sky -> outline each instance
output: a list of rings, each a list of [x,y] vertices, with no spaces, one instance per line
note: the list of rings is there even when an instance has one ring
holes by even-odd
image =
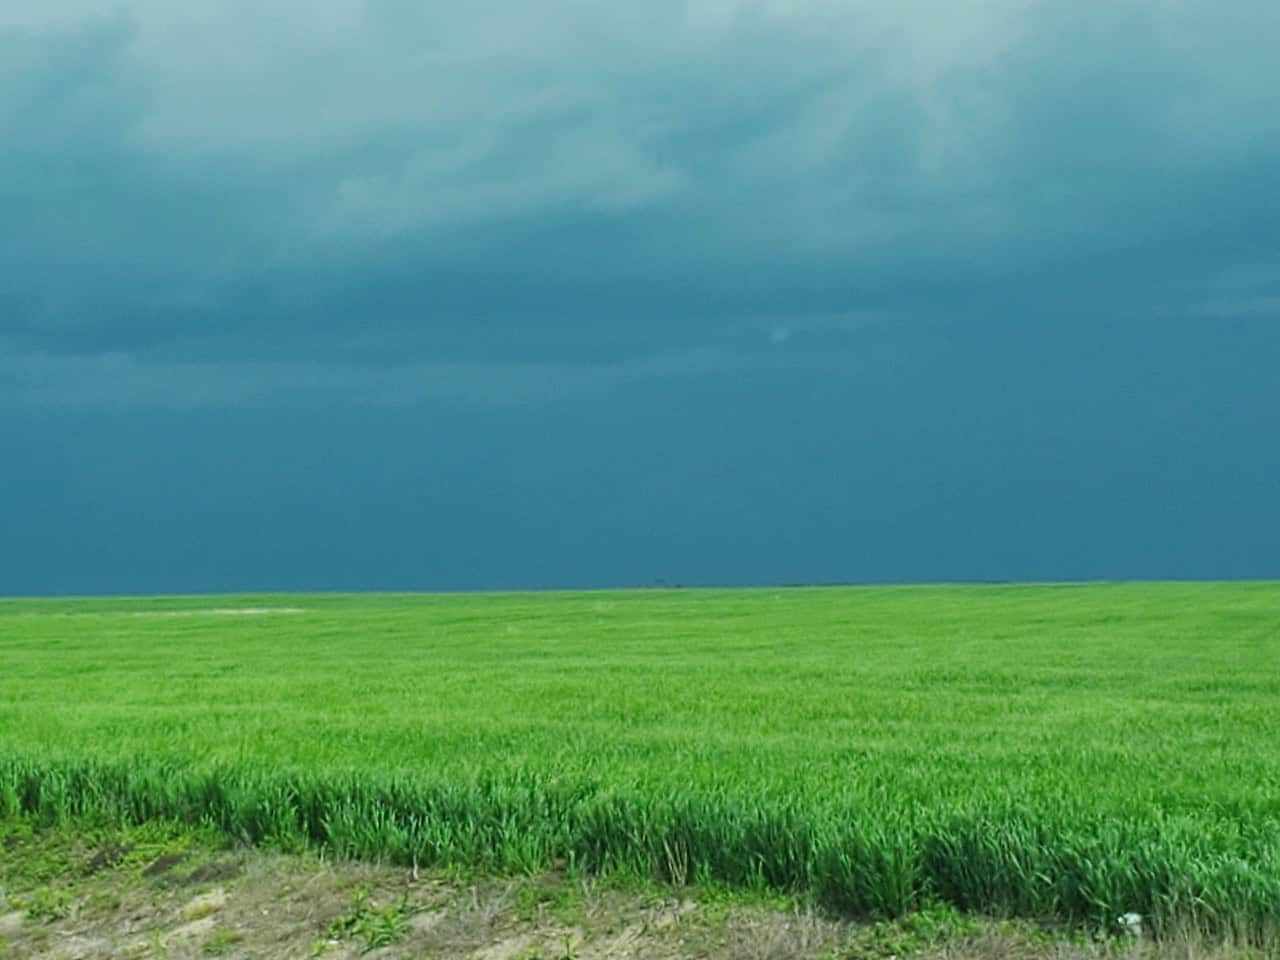
[[[1271,0],[972,0],[651,0],[635,4],[569,0],[357,0],[173,3],[168,0],[0,0],[0,595],[318,590],[436,590],[865,582],[1280,578],[1280,5]]]

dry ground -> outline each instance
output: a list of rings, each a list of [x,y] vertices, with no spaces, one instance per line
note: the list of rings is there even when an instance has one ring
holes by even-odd
[[[400,868],[225,847],[175,828],[153,827],[125,834],[87,835],[68,830],[38,832],[0,825],[0,959],[92,960],[158,958],[452,958],[459,960],[676,960],[682,958],[885,960],[915,956],[931,960],[1083,960],[1107,957],[1231,957],[1245,953],[1223,947],[1207,949],[1187,943],[1155,945],[1140,940],[1097,942],[1082,936],[1050,935],[1030,925],[976,921],[943,910],[891,924],[859,924],[779,901],[702,891],[677,891],[613,884],[556,873],[516,879],[431,876]]]

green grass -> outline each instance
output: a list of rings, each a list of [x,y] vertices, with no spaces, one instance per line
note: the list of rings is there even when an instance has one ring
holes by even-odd
[[[935,902],[1000,915],[1055,918],[1112,927],[1120,912],[1140,912],[1155,931],[1178,925],[1261,940],[1280,927],[1280,584],[1243,583],[396,596],[224,597],[0,602],[0,815],[121,823],[168,817],[215,827],[236,838],[412,863],[535,872],[546,865],[805,893],[853,914],[894,917]],[[302,612],[258,617],[191,611],[283,605]]]

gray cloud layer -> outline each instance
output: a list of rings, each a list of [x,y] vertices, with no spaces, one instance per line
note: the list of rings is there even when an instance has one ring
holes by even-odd
[[[659,2],[635,11],[578,2],[465,5],[344,2],[292,9],[233,2],[196,6],[132,0],[104,14],[102,5],[55,2],[5,14],[0,29],[5,237],[1,291],[12,332],[45,349],[96,350],[134,341],[143,350],[265,327],[348,333],[386,324],[416,349],[432,351],[432,332],[488,327],[519,340],[526,316],[535,341],[557,326],[585,339],[609,339],[608,327],[642,324],[657,344],[675,321],[656,314],[824,313],[887,305],[926,313],[955,309],[940,295],[1000,289],[1019,299],[1091,302],[1089,286],[1107,286],[1102,299],[1160,297],[1189,306],[1273,298],[1280,132],[1271,41],[1280,25],[1275,4],[1117,3],[1102,9],[1063,3],[992,2],[966,9],[939,3]]]

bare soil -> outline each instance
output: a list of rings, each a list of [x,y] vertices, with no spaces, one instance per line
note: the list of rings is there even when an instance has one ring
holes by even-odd
[[[493,879],[424,874],[402,868],[242,849],[226,849],[175,831],[138,839],[13,832],[0,837],[0,958],[67,960],[226,958],[456,958],[462,960],[677,960],[681,958],[894,960],[911,955],[938,960],[1079,960],[1108,957],[1226,957],[1247,955],[1224,946],[1210,949],[1188,943],[1154,945],[1139,939],[1101,941],[1048,933],[1033,926],[959,918],[954,915],[877,924],[857,923],[784,902],[701,891],[624,886],[555,872],[535,877]]]

